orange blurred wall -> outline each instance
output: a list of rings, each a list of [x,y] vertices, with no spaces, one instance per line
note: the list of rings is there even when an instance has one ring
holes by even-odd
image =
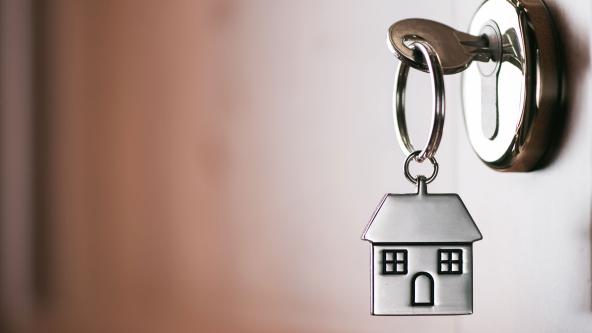
[[[45,282],[36,330],[59,332],[234,332],[238,324],[228,319],[236,311],[230,298],[236,286],[232,276],[236,250],[229,244],[229,230],[223,199],[224,177],[228,168],[227,144],[222,131],[227,111],[219,105],[221,85],[220,40],[230,15],[225,1],[77,1],[59,0],[43,6],[43,47],[40,52],[41,62],[44,137],[39,142],[44,157],[42,174],[43,222],[46,226]]]

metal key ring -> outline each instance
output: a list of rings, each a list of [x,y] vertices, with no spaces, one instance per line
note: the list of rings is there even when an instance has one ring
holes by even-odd
[[[445,92],[442,66],[438,56],[430,44],[421,39],[414,39],[409,46],[420,51],[425,59],[431,76],[433,103],[433,112],[430,135],[424,147],[415,158],[419,163],[434,156],[439,146],[442,137],[445,115]],[[406,155],[410,155],[416,151],[408,134],[405,116],[405,93],[409,67],[403,60],[398,65],[393,94],[393,115],[396,135],[399,144],[402,150]]]

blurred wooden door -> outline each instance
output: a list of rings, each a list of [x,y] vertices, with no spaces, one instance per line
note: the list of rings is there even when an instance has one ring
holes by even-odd
[[[302,1],[241,0],[101,1],[35,1],[32,78],[34,105],[21,107],[32,111],[34,126],[19,140],[26,152],[27,137],[34,137],[32,187],[23,196],[34,202],[33,216],[20,216],[32,229],[14,227],[20,223],[3,223],[4,237],[3,272],[3,305],[7,323],[37,332],[388,332],[473,332],[582,332],[592,325],[591,257],[591,170],[589,34],[592,11],[589,1],[549,1],[564,43],[567,62],[567,127],[554,160],[543,170],[525,174],[501,174],[486,168],[472,152],[462,126],[459,77],[447,77],[449,114],[439,159],[443,169],[431,190],[460,193],[485,236],[475,247],[475,315],[460,317],[381,318],[369,316],[368,245],[359,239],[367,219],[384,192],[412,192],[400,171],[404,158],[394,143],[390,99],[395,61],[383,42],[389,24],[405,17],[428,17],[462,29],[480,2],[459,0],[402,2],[346,0]],[[426,76],[412,75],[408,95],[410,109],[428,109]],[[412,133],[424,133],[429,115],[417,111],[410,116]],[[19,249],[34,258],[32,266],[19,266],[9,250]],[[28,122],[8,116],[3,128]],[[6,245],[6,239],[22,239],[24,245]],[[16,155],[3,150],[4,161]],[[3,194],[14,192],[3,183]],[[27,165],[28,155],[17,159]]]

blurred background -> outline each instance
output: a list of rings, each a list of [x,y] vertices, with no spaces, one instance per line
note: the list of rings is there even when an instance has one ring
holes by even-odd
[[[369,244],[360,241],[362,230],[384,192],[414,192],[401,173],[404,157],[395,143],[390,99],[396,61],[385,45],[386,30],[391,23],[407,17],[431,18],[464,31],[480,0],[361,1],[357,0],[175,0],[161,1],[1,0],[0,19],[0,332],[319,332],[583,332],[592,330],[591,251],[591,109],[589,53],[592,6],[589,1],[548,0],[564,43],[567,68],[566,131],[558,143],[554,157],[545,169],[525,174],[503,174],[488,169],[472,152],[463,128],[459,76],[446,77],[448,116],[440,153],[441,175],[430,188],[434,192],[459,192],[485,237],[475,245],[475,315],[456,317],[370,317]],[[429,77],[412,72],[408,92],[410,130],[415,140],[423,140],[430,121]]]

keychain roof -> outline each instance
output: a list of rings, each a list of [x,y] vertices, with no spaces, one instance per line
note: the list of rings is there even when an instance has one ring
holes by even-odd
[[[375,243],[470,243],[482,239],[482,235],[459,196],[455,194],[428,194],[425,181],[420,181],[418,185],[418,192],[414,194],[388,194],[384,196],[365,229],[362,239]]]

